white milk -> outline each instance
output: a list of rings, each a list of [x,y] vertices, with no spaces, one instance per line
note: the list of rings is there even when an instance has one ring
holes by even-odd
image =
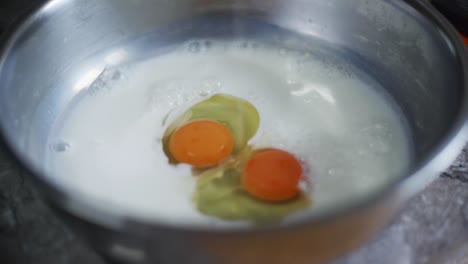
[[[216,93],[224,93],[247,99],[258,109],[261,119],[259,132],[251,143],[259,147],[277,147],[291,152],[302,159],[307,169],[308,189],[314,205],[309,209],[312,213],[355,197],[361,197],[382,186],[395,177],[399,177],[409,165],[409,145],[401,117],[381,93],[377,84],[358,77],[352,67],[341,61],[306,52],[297,52],[254,43],[211,41],[209,47],[193,42],[162,55],[120,67],[106,69],[85,94],[81,95],[62,119],[63,123],[50,139],[50,151],[47,156],[48,165],[56,181],[95,199],[95,206],[166,222],[184,224],[224,223],[202,215],[195,208],[191,198],[197,182],[187,166],[170,167],[162,150],[161,138],[167,125],[190,106]]]

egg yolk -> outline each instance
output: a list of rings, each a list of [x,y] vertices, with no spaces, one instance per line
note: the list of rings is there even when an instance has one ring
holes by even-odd
[[[286,201],[295,197],[299,194],[300,190],[298,185],[303,172],[300,162],[291,154],[285,151],[274,149],[268,149],[255,154],[248,162],[244,170],[242,177],[242,184],[249,194],[259,199],[274,202]]]
[[[186,163],[198,168],[202,168],[212,166],[217,164],[230,155],[234,146],[234,138],[229,128],[218,122],[211,120],[197,120],[188,123],[177,129],[173,134],[169,143],[169,150],[173,157],[179,162]]]

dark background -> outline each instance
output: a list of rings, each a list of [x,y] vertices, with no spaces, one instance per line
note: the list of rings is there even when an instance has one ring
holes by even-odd
[[[447,258],[435,263],[468,263],[468,254],[450,249],[463,247],[468,237],[468,207],[465,203],[468,199],[468,154],[466,148],[451,168],[436,181],[425,191],[408,204],[397,219],[372,242],[343,259],[332,262],[336,264],[360,264],[364,263],[381,264],[419,264],[425,263],[435,256]],[[44,203],[31,182],[29,177],[13,159],[0,140],[0,264],[105,264],[102,260],[73,233],[66,227]],[[40,0],[0,0],[0,34],[34,8],[44,1]]]

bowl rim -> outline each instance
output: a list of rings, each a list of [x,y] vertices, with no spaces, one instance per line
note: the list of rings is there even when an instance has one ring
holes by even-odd
[[[436,145],[427,157],[419,165],[408,172],[406,177],[401,177],[386,185],[380,190],[374,192],[365,199],[358,200],[345,206],[340,206],[326,212],[305,217],[286,225],[255,228],[234,228],[214,229],[210,227],[189,225],[171,224],[161,222],[155,219],[151,221],[129,216],[122,216],[109,211],[104,212],[91,204],[87,199],[78,199],[76,194],[66,193],[50,183],[45,176],[28,161],[7,137],[4,125],[0,123],[0,139],[6,144],[6,150],[10,155],[31,177],[43,192],[46,198],[54,208],[60,208],[71,214],[91,223],[100,225],[110,229],[144,235],[149,235],[151,230],[172,230],[192,232],[227,234],[242,234],[300,228],[305,225],[320,224],[337,219],[342,216],[368,208],[393,195],[398,195],[400,202],[404,202],[422,190],[436,178],[444,169],[450,165],[463,148],[468,139],[468,50],[455,29],[428,1],[422,0],[413,1],[409,0],[381,0],[399,5],[405,5],[412,8],[438,27],[443,32],[454,49],[462,75],[462,90],[461,107],[457,116],[448,131]],[[8,30],[4,33],[0,50],[0,73],[3,68],[8,54],[24,31],[38,19],[46,13],[60,6],[64,0],[48,0],[24,15]]]

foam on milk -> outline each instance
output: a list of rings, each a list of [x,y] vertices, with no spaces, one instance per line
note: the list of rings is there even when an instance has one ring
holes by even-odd
[[[241,41],[226,42],[206,40],[190,42],[162,55],[143,61],[105,70],[86,92],[77,98],[50,139],[50,150],[47,156],[48,166],[56,180],[95,199],[97,205],[105,209],[114,208],[122,212],[167,222],[185,224],[223,223],[201,214],[193,207],[192,196],[196,182],[188,166],[170,166],[162,150],[161,138],[167,125],[192,105],[216,93],[230,94],[250,101],[259,110],[261,121],[259,132],[250,143],[260,147],[278,147],[294,153],[306,164],[313,203],[312,212],[360,196],[365,195],[388,182],[393,177],[398,177],[409,165],[409,145],[401,117],[379,90],[378,84],[364,78],[345,62],[310,52],[289,50],[260,43]]]

